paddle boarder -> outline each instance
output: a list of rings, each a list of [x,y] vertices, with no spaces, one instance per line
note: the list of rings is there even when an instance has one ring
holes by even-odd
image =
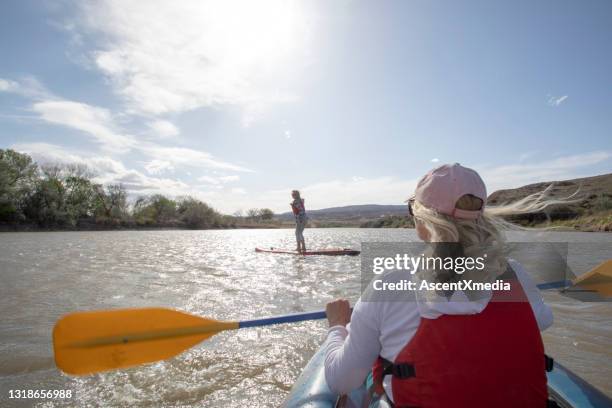
[[[387,399],[392,406],[447,407],[545,407],[547,398],[544,350],[540,332],[552,324],[553,316],[527,272],[518,262],[504,258],[504,242],[500,227],[509,225],[498,216],[539,211],[549,204],[542,196],[534,195],[510,205],[485,209],[487,197],[485,184],[475,171],[457,164],[447,164],[430,171],[419,181],[413,198],[408,201],[408,211],[414,218],[418,237],[427,243],[457,243],[465,252],[484,245],[489,255],[486,268],[471,276],[487,283],[504,276],[514,282],[510,294],[493,290],[474,297],[463,291],[432,293],[440,299],[419,298],[420,292],[401,293],[402,299],[393,301],[367,299],[367,290],[351,312],[349,302],[342,299],[328,303],[326,310],[329,326],[325,365],[326,380],[331,389],[340,394],[346,394],[362,385],[366,379],[371,393]],[[381,277],[389,282],[416,279],[408,271],[395,271]],[[500,300],[505,296],[511,296],[511,302]]]
[[[295,251],[301,252],[305,252],[306,250],[305,240],[303,234],[306,225],[307,219],[306,212],[304,204],[304,199],[300,197],[300,192],[297,190],[293,190],[291,193],[293,200],[290,204],[293,213],[295,217],[296,225],[295,233],[296,237],[297,246]]]

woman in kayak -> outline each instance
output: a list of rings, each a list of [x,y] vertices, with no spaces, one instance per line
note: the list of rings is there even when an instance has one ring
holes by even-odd
[[[306,247],[303,232],[305,228],[307,219],[304,203],[304,199],[302,199],[298,190],[293,190],[291,194],[293,200],[290,204],[296,221],[296,226],[295,233],[296,237],[297,245],[296,251],[301,252],[306,252]]]
[[[346,394],[362,385],[366,379],[371,394],[380,398],[379,406],[418,407],[546,407],[547,396],[544,349],[539,331],[552,325],[553,316],[528,274],[519,263],[503,256],[504,241],[500,229],[504,222],[498,216],[510,213],[540,211],[548,203],[525,198],[513,206],[485,208],[487,196],[485,184],[475,171],[456,164],[440,166],[431,171],[419,181],[413,198],[409,200],[409,212],[413,216],[419,238],[437,248],[443,243],[455,243],[466,255],[486,246],[487,260],[485,269],[470,272],[476,281],[491,282],[501,279],[514,283],[510,291],[482,291],[476,295],[470,291],[434,292],[421,297],[421,291],[400,292],[401,299],[376,298],[370,287],[356,304],[352,313],[348,301],[340,299],[329,303],[326,309],[329,326],[325,365],[326,380],[331,389],[340,394]],[[397,270],[378,277],[387,282],[401,282],[427,276],[441,279],[435,270],[429,275],[412,275],[409,271]],[[441,280],[449,281],[449,276],[443,276]]]

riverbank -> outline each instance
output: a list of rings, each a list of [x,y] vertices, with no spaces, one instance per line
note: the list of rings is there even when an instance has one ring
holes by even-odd
[[[40,226],[33,224],[0,224],[0,232],[58,232],[81,231],[157,231],[180,230],[215,230],[238,229],[272,229],[293,228],[293,225],[278,223],[237,222],[229,224],[220,225],[203,228],[194,228],[184,225],[177,224],[171,225],[148,225],[126,224],[109,225],[107,224],[90,224],[71,226]]]
[[[574,219],[564,220],[559,220],[551,221],[550,226],[552,227],[569,230],[574,230],[584,232],[612,232],[612,211],[608,211],[603,213],[582,216]],[[541,225],[546,226],[547,224]]]
[[[553,228],[559,231],[601,232],[612,232],[612,211],[605,211],[599,213],[584,215],[568,219],[553,219],[541,221],[541,219],[509,219],[509,221],[528,228]],[[394,216],[389,216],[374,220],[367,221],[357,225],[353,225],[354,227],[369,228],[414,228],[414,224],[411,219]],[[333,225],[327,226],[332,228]]]
[[[122,225],[103,225],[92,224],[72,226],[61,226],[47,227],[28,224],[0,224],[0,232],[51,232],[74,231],[153,231],[176,230],[215,230],[238,229],[293,229],[295,224],[288,222],[239,222],[202,228],[195,228],[184,225],[138,225],[134,224]],[[551,228],[557,231],[604,232],[612,232],[612,210],[605,213],[588,215],[570,219],[553,220],[542,222],[516,222],[522,226],[529,228]],[[373,220],[352,221],[338,220],[313,221],[309,222],[308,228],[316,229],[323,228],[366,228],[389,229],[414,229],[414,222],[406,217],[388,216]]]

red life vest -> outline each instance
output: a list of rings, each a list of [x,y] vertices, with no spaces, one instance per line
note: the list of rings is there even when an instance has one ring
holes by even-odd
[[[304,199],[301,199],[298,205],[291,203],[292,210],[294,215],[296,215],[296,216],[300,214],[300,212],[304,212],[305,214],[305,210]]]
[[[515,278],[509,281],[513,290],[509,292],[494,292],[493,298],[481,313],[472,315],[444,315],[434,319],[422,318],[415,335],[397,356],[391,369],[393,400],[396,407],[420,407],[424,408],[451,407],[494,407],[498,408],[533,407],[547,407],[547,378],[545,372],[544,347],[534,314],[519,281]],[[379,358],[373,367],[373,377],[378,392],[382,392],[383,366],[385,360]]]

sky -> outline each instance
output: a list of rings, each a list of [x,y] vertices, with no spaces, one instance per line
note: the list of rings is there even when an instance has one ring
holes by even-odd
[[[533,183],[612,173],[612,3],[608,0],[479,1],[235,0],[134,1],[124,0],[76,1],[6,0],[0,6],[0,146],[30,154],[39,164],[74,163],[88,166],[98,183],[122,183],[133,197],[160,193],[173,197],[191,195],[228,214],[266,206],[277,212],[289,211],[290,190],[300,189],[309,209],[356,204],[403,204],[422,175],[439,164],[457,162],[480,171],[489,191]]]

